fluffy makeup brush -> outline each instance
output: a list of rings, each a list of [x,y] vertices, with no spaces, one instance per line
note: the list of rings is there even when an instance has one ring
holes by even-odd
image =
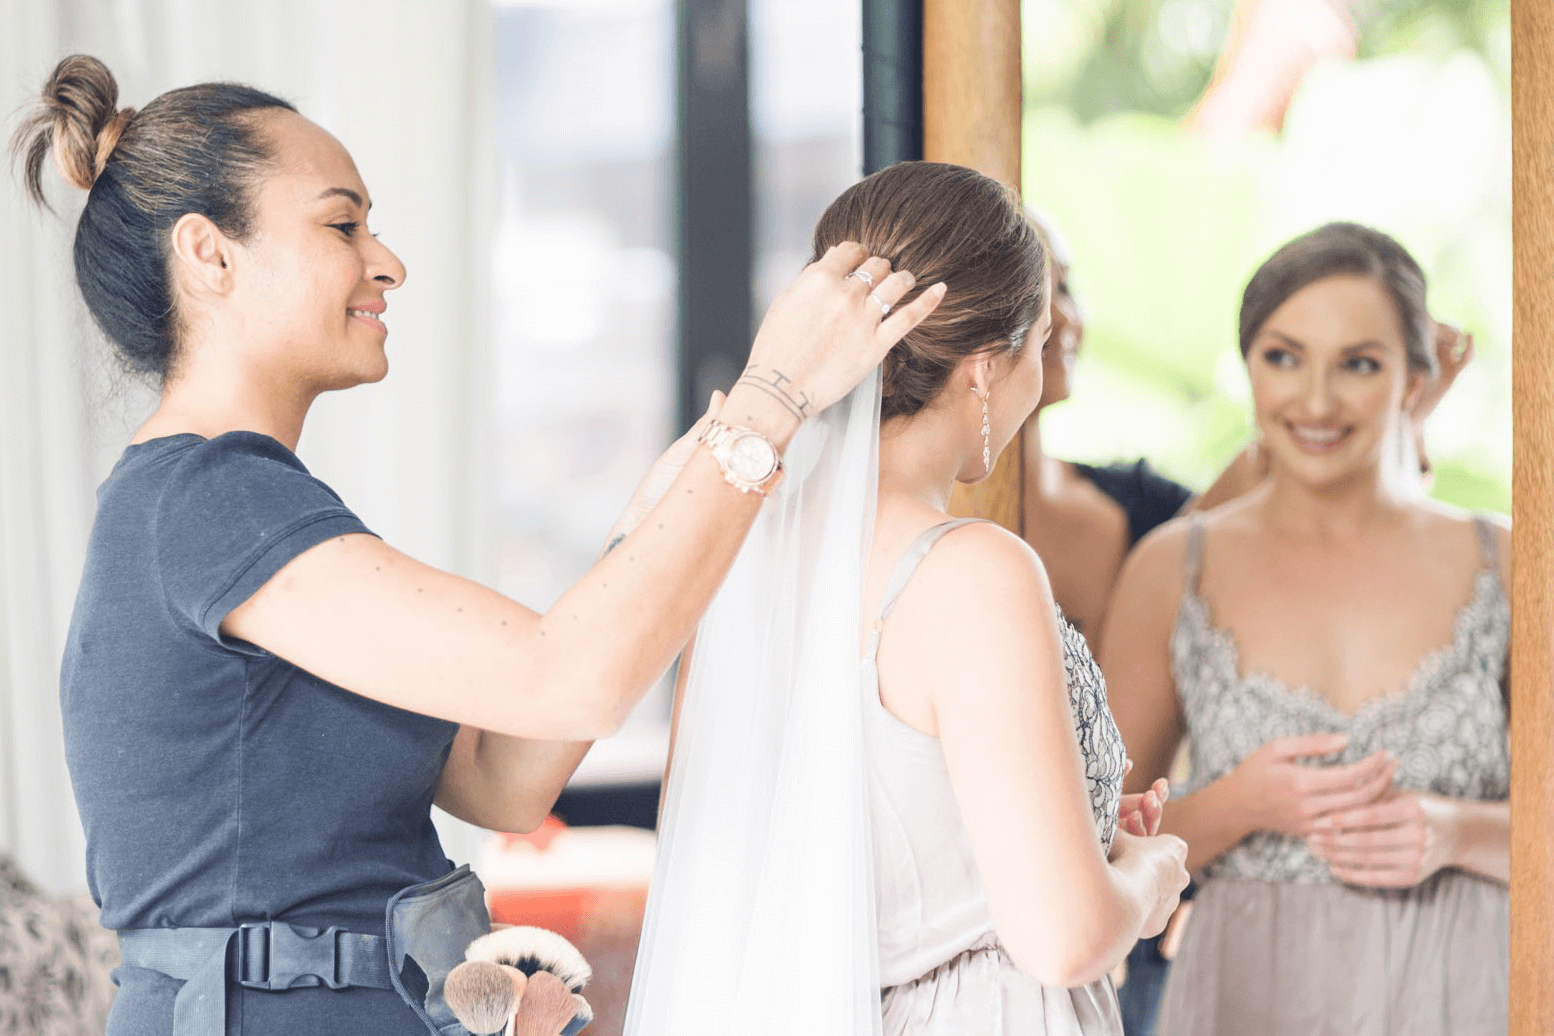
[[[506,1033],[510,1036],[576,1036],[592,1019],[592,1010],[580,994],[591,976],[591,969],[583,957],[566,939],[548,930],[523,926],[503,929],[477,939],[466,949],[466,960],[451,971],[444,985],[444,996],[460,1023],[474,1034]]]

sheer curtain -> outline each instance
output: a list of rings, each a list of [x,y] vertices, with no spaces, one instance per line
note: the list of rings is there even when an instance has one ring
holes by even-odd
[[[492,577],[487,393],[489,242],[495,199],[490,123],[493,114],[491,12],[482,0],[269,0],[217,4],[184,0],[23,0],[0,5],[0,114],[9,115],[28,100],[60,57],[78,51],[102,57],[121,83],[121,104],[140,106],[165,89],[206,79],[244,80],[287,98],[351,149],[374,200],[372,225],[410,270],[406,287],[394,294],[389,315],[391,372],[386,382],[319,400],[298,452],[385,539],[422,560],[489,583]],[[70,891],[84,882],[82,839],[65,768],[57,703],[58,667],[98,485],[155,397],[148,387],[115,375],[110,355],[78,300],[69,263],[70,238],[83,196],[52,180],[57,215],[34,212],[9,168],[0,183],[0,586],[0,846],[51,891]],[[467,828],[442,817],[449,854],[467,860],[475,843]]]

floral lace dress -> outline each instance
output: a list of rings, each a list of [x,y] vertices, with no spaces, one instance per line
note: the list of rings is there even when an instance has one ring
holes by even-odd
[[[1116,996],[1108,978],[1072,990],[1043,986],[1015,965],[998,940],[938,739],[917,731],[888,712],[880,701],[874,656],[883,622],[924,556],[945,533],[968,522],[962,519],[930,528],[909,547],[893,574],[864,666],[864,732],[868,760],[884,1034],[894,1036],[1122,1036]],[[1070,704],[1083,757],[1098,840],[1108,850],[1115,833],[1125,758],[1123,744],[1108,707],[1104,682],[1082,636],[1065,622],[1061,624]]]
[[[1413,890],[1370,890],[1341,884],[1299,838],[1258,831],[1207,866],[1163,998],[1157,1036],[1471,1036],[1506,1032],[1508,1024],[1508,891],[1504,885],[1454,869],[1444,869]],[[1277,736],[1346,732],[1350,741],[1334,762],[1351,763],[1383,748],[1400,760],[1394,781],[1400,787],[1459,798],[1503,801],[1509,792],[1507,717],[1501,689],[1509,637],[1509,604],[1498,574],[1494,528],[1480,517],[1475,523],[1483,559],[1470,601],[1457,612],[1452,644],[1421,659],[1404,691],[1372,699],[1349,717],[1319,696],[1257,672],[1243,676],[1235,642],[1214,624],[1198,588],[1202,549],[1202,523],[1192,524],[1187,549],[1187,588],[1171,643],[1174,673],[1190,746],[1192,775],[1186,795],[1228,773],[1250,752]]]

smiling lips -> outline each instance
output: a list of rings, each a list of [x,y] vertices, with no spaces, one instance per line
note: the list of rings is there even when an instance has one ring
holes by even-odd
[[[1336,449],[1348,436],[1350,429],[1327,426],[1305,426],[1287,422],[1286,426],[1297,446],[1307,453],[1328,453]]]
[[[387,327],[380,317],[386,310],[386,303],[378,301],[347,309],[348,316],[365,324],[382,333],[387,333]]]

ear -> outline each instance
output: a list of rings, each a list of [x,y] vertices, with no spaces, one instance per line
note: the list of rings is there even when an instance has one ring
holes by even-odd
[[[990,350],[981,350],[961,360],[954,379],[964,393],[968,388],[980,400],[987,396],[999,375],[994,352]]]
[[[220,295],[230,293],[234,283],[234,244],[208,217],[195,213],[187,213],[177,221],[171,231],[170,244],[175,275],[188,290]]]

